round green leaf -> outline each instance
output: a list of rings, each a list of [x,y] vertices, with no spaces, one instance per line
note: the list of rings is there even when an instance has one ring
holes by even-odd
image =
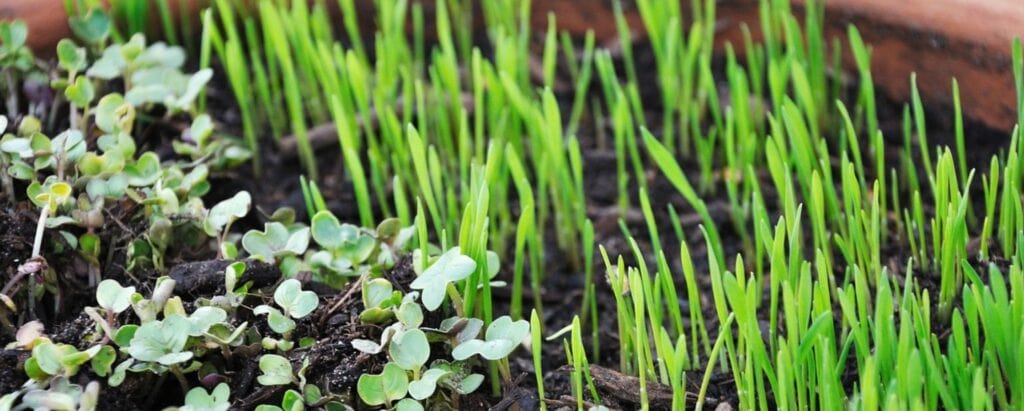
[[[227,313],[219,307],[204,306],[196,309],[188,318],[190,324],[189,335],[196,337],[204,335],[211,326],[225,321],[227,317]]]
[[[138,360],[148,362],[155,362],[165,365],[171,365],[190,360],[193,352],[183,350],[189,336],[188,332],[190,325],[187,319],[179,315],[172,315],[167,317],[162,321],[149,321],[140,326],[135,333],[128,348],[129,355]]]
[[[415,400],[409,398],[405,398],[398,402],[395,407],[395,411],[423,411],[424,407],[420,403]]]
[[[95,118],[96,124],[103,132],[112,133],[116,131],[130,132],[135,115],[135,110],[130,104],[126,103],[124,99],[120,94],[109,94],[101,98],[95,109]]]
[[[290,363],[287,358],[273,354],[262,355],[259,361],[259,367],[263,374],[258,377],[259,383],[265,386],[280,385],[285,385],[293,382],[292,368]]]
[[[231,223],[235,220],[243,217],[248,214],[251,204],[251,195],[246,191],[242,191],[237,193],[232,197],[215,205],[210,209],[204,222],[204,229],[209,236],[217,236],[225,226]]]
[[[109,16],[100,8],[93,8],[83,16],[73,16],[69,18],[69,25],[76,36],[91,44],[96,44],[103,43],[109,35],[111,25]]]
[[[98,304],[103,308],[114,313],[119,313],[128,308],[131,304],[131,298],[135,291],[135,287],[123,287],[115,280],[107,279],[100,282],[97,288],[96,295]]]
[[[453,358],[460,361],[477,354],[489,360],[498,360],[506,357],[526,338],[530,335],[529,324],[526,320],[512,321],[509,316],[502,316],[491,323],[485,334],[485,340],[474,339],[461,343],[452,350]]]
[[[179,409],[183,411],[227,411],[230,407],[230,403],[229,399],[230,391],[228,384],[224,383],[220,383],[209,393],[202,387],[196,387],[189,390],[185,397],[185,406]]]
[[[381,307],[381,304],[392,296],[393,292],[393,286],[387,279],[381,278],[377,278],[362,282],[362,297],[364,305],[367,309]]]
[[[281,283],[275,291],[274,296],[275,301],[284,311],[289,316],[293,318],[299,319],[304,317],[311,313],[317,306],[319,302],[318,297],[314,292],[301,290],[301,284],[298,280],[292,279],[288,279]]]
[[[406,301],[401,304],[396,312],[396,316],[403,325],[408,328],[415,328],[420,326],[423,321],[423,315],[422,310],[419,305],[411,301]]]
[[[416,400],[423,400],[433,395],[436,389],[438,380],[450,373],[449,371],[438,368],[432,368],[423,373],[420,379],[409,384],[409,395]]]
[[[341,224],[334,215],[328,211],[324,210],[317,213],[311,221],[311,228],[313,239],[324,248],[333,250],[339,248],[347,242],[355,238],[358,234],[358,228],[349,224]]]
[[[429,358],[430,352],[430,346],[424,331],[415,328],[398,332],[392,339],[388,347],[388,352],[394,363],[406,370],[419,370],[426,362]]]
[[[292,331],[296,325],[294,321],[275,308],[265,305],[261,305],[256,307],[253,311],[254,314],[259,315],[268,314],[267,321],[272,330],[280,334],[283,334]]]
[[[413,289],[422,290],[422,300],[424,307],[431,311],[436,310],[442,303],[449,283],[464,279],[473,273],[476,268],[476,263],[473,259],[461,254],[459,247],[454,247],[443,254],[435,263],[430,266],[411,283],[410,287]]]
[[[243,235],[242,246],[254,257],[273,262],[276,258],[304,253],[308,245],[310,228],[301,228],[290,233],[283,224],[276,222],[265,223],[265,228],[263,232],[252,230]]]
[[[140,156],[138,160],[134,163],[126,165],[123,171],[127,179],[129,185],[138,187],[152,185],[160,176],[161,169],[159,157],[153,152],[146,152]]]
[[[485,377],[481,374],[472,374],[462,379],[456,387],[456,391],[464,395],[474,392],[482,383]]]
[[[111,368],[117,356],[117,354],[114,348],[108,345],[104,345],[91,359],[91,366],[93,370],[98,376],[105,377],[111,372]]]
[[[61,351],[56,344],[47,341],[39,344],[32,349],[32,359],[34,359],[39,369],[49,375],[57,375],[61,370],[61,359],[62,355]]]
[[[361,375],[357,383],[357,391],[361,399],[367,404],[371,406],[379,406],[405,397],[408,387],[409,381],[405,370],[398,366],[392,363],[387,363],[381,374],[365,374]]]
[[[95,97],[95,90],[91,81],[86,76],[80,76],[75,79],[75,82],[69,85],[64,92],[66,98],[77,107],[82,108],[86,107]]]

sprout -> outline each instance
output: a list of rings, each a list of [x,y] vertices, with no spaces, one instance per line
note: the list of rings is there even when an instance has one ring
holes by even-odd
[[[116,315],[122,312],[131,306],[136,293],[134,287],[122,287],[116,280],[108,279],[100,282],[96,290],[96,299],[102,311],[98,311],[93,307],[86,307],[84,311],[104,332],[107,338],[114,338],[115,334],[113,329]]]
[[[361,375],[357,383],[357,391],[361,399],[367,404],[371,406],[387,405],[389,407],[392,402],[405,397],[409,386],[409,381],[405,371],[399,366],[392,363],[387,363],[381,374],[365,374]]]
[[[423,373],[419,380],[410,382],[408,389],[410,396],[417,400],[423,400],[431,396],[436,389],[437,384],[440,379],[450,374],[450,371],[440,368],[432,368]]]
[[[188,336],[198,337],[205,335],[214,325],[221,324],[226,320],[227,314],[224,310],[218,307],[205,306],[197,308],[188,318],[189,324]]]
[[[502,316],[490,324],[485,333],[485,340],[475,339],[463,342],[453,349],[452,354],[456,360],[463,360],[475,355],[479,355],[489,360],[498,360],[506,357],[521,343],[530,335],[530,325],[526,320],[512,321],[509,316]]]
[[[283,257],[296,255],[305,252],[309,243],[310,233],[309,228],[299,228],[291,231],[283,224],[276,222],[271,222],[266,224],[263,232],[252,230],[243,235],[242,244],[244,249],[255,258],[270,262]]]
[[[96,7],[81,15],[77,15],[69,17],[69,26],[77,37],[92,45],[100,45],[105,43],[109,36],[111,28],[111,20],[108,14],[101,8]]]
[[[208,212],[203,222],[203,228],[207,235],[217,238],[222,256],[231,258],[232,256],[226,255],[224,247],[225,239],[229,231],[231,224],[236,220],[245,216],[249,212],[251,205],[251,195],[246,191],[241,191],[230,198],[220,202],[212,207]]]
[[[449,283],[462,280],[471,275],[476,270],[476,261],[460,253],[459,247],[454,247],[446,252],[440,257],[411,283],[410,287],[422,291],[422,300],[425,308],[432,312],[442,304]]]
[[[412,301],[404,301],[395,312],[396,317],[405,328],[415,328],[420,326],[423,321],[423,312],[419,305]]]
[[[97,288],[96,293],[97,302],[101,308],[115,314],[119,314],[131,306],[132,298],[135,292],[135,287],[123,287],[115,280],[108,279],[100,282]]]
[[[58,375],[69,377],[76,375],[80,367],[91,360],[101,349],[101,345],[94,346],[85,351],[79,351],[72,345],[56,343],[45,340],[35,345],[32,351],[32,356],[25,362],[25,372],[34,380],[42,381]]]
[[[278,306],[282,308],[285,314],[296,319],[300,319],[311,313],[317,306],[319,301],[316,293],[309,291],[302,291],[300,281],[293,279],[288,279],[281,283],[274,292],[274,299]]]
[[[274,292],[274,301],[282,310],[266,305],[257,306],[252,313],[259,315],[268,315],[268,323],[273,331],[287,336],[295,327],[294,319],[300,319],[308,315],[317,307],[319,300],[315,292],[302,290],[299,281],[294,279],[288,279],[281,283]]]
[[[293,374],[291,365],[287,358],[273,354],[262,355],[259,361],[259,367],[262,373],[257,379],[259,383],[265,386],[280,385],[286,385],[295,382],[295,378]]]
[[[324,250],[315,253],[310,259],[310,263],[313,268],[327,269],[328,273],[350,276],[358,275],[368,270],[368,264],[374,262],[370,259],[378,249],[379,242],[370,232],[350,224],[341,224],[329,211],[320,211],[311,220],[311,233],[313,238]],[[333,283],[333,276],[327,275],[328,283]]]
[[[380,323],[390,319],[394,316],[393,307],[401,302],[402,296],[400,291],[393,290],[393,286],[388,280],[381,278],[366,280],[362,284],[362,300],[365,308],[360,314],[360,320],[369,323]]]
[[[418,329],[414,328],[397,332],[392,338],[388,348],[388,353],[394,363],[406,370],[413,371],[418,371],[426,362],[430,355],[430,347],[425,333]]]
[[[69,39],[61,39],[57,45],[57,52],[58,62],[61,68],[68,72],[75,73],[83,70],[87,64],[86,57],[86,49],[77,47],[73,41]]]
[[[189,390],[185,397],[185,405],[176,409],[179,411],[227,411],[230,407],[231,403],[229,399],[230,395],[230,387],[225,383],[219,383],[212,391],[208,392],[203,387],[196,387]]]
[[[115,93],[107,95],[100,99],[96,107],[96,115],[95,119],[97,127],[104,132],[109,133],[131,133],[135,117],[135,108],[128,104],[120,94]]]
[[[152,362],[167,366],[178,364],[189,360],[194,356],[193,352],[184,350],[189,336],[189,330],[191,326],[189,320],[179,315],[171,315],[163,320],[146,322],[139,327],[132,338],[127,351],[134,359],[145,362]]]

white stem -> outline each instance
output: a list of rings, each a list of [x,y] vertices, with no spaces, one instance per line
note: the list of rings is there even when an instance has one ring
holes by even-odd
[[[42,240],[45,228],[45,223],[49,213],[49,201],[43,207],[41,211],[40,217],[37,225],[36,232],[33,245],[32,257],[34,258],[40,256],[41,250]]]
[[[79,129],[78,111],[72,103],[69,109],[69,124],[72,129]]]

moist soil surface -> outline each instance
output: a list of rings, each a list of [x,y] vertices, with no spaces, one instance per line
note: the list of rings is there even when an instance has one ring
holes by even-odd
[[[360,323],[357,315],[363,310],[358,283],[339,291],[314,284],[305,285],[320,294],[320,307],[299,323],[293,340],[309,337],[317,342],[311,349],[294,349],[289,355],[296,370],[308,358],[307,380],[355,404],[354,387],[360,374],[380,372],[384,364],[383,355],[368,355],[355,350],[350,344],[353,339],[379,340],[380,327]],[[170,250],[166,272],[125,270],[127,244],[146,228],[130,218],[134,210],[128,202],[107,207],[107,225],[98,231],[108,253],[102,259],[101,278],[111,278],[147,293],[158,276],[167,274],[177,281],[175,291],[189,307],[198,298],[222,294],[222,275],[228,261],[217,260],[215,251],[203,247]],[[253,195],[254,211],[233,226],[235,232],[261,228],[268,215],[281,206],[294,207],[299,221],[307,221],[299,177],[303,171],[296,157],[286,156],[266,143],[262,155],[264,171],[258,178],[247,165],[211,176],[212,191],[203,199],[208,206],[245,189]],[[95,301],[94,290],[88,284],[89,265],[74,253],[68,252],[63,238],[48,230],[44,239],[44,257],[58,274],[59,297],[49,295],[36,303],[36,314],[53,340],[86,348],[96,325],[81,310]],[[619,227],[614,153],[600,144],[600,135],[610,135],[610,126],[584,117],[579,137],[584,153],[587,211],[594,223],[596,244],[604,245],[610,256],[622,255],[629,264],[634,256]],[[635,409],[639,401],[639,380],[616,371],[620,337],[615,318],[615,299],[604,277],[604,266],[595,266],[599,350],[590,369],[603,404],[614,409]],[[570,264],[548,233],[542,293],[544,333],[548,334],[569,324],[580,309],[585,287],[583,269]],[[711,336],[717,335],[717,317],[710,299],[710,282],[705,273],[706,254],[696,215],[674,188],[653,170],[647,172],[650,197],[658,221],[668,221],[665,205],[672,204],[679,213],[701,287],[701,303]],[[260,346],[240,346],[219,366],[226,372],[199,380],[190,375],[188,385],[212,387],[223,381],[230,383],[234,408],[249,410],[262,403],[279,403],[285,388],[262,386],[255,382]],[[25,201],[14,203],[0,195],[0,281],[6,284],[30,255],[38,211]],[[144,373],[129,373],[122,385],[101,390],[99,409],[157,409],[178,404],[183,395],[177,380]],[[486,381],[477,393],[457,399],[461,409],[536,409],[538,402],[532,361],[528,350],[518,350],[511,359],[514,382],[498,397],[491,395]],[[357,222],[353,190],[346,181],[339,151],[331,148],[318,150],[321,178],[318,183],[329,208],[342,221]],[[550,408],[575,408],[562,341],[545,342],[542,351],[546,397]],[[1006,135],[968,122],[967,137],[973,144],[967,156],[971,166],[984,167],[992,154],[1006,143]],[[216,76],[209,92],[212,114],[226,131],[240,130],[239,117],[224,78]],[[647,124],[661,124],[653,56],[648,46],[637,46],[638,73],[648,73],[641,80],[644,102],[650,102]],[[738,253],[740,241],[729,220],[730,208],[722,190],[705,198],[721,233],[726,255]],[[26,379],[23,369],[26,351],[0,349],[0,393],[16,390]],[[879,101],[880,123],[897,159],[901,145],[901,102]],[[712,377],[705,404],[737,406],[738,399],[730,374],[717,371]],[[946,107],[928,107],[930,136],[936,144],[953,145],[953,126],[949,120],[952,110]],[[177,137],[174,127],[151,127],[137,137],[139,146],[156,151],[164,158],[171,157],[170,141]],[[274,286],[281,275],[275,266],[247,260],[246,281],[253,280],[253,290]],[[623,218],[652,267],[655,263],[639,209],[630,209]],[[407,289],[414,276],[409,258],[401,260],[385,274],[398,287]],[[648,388],[652,409],[670,409],[671,390],[653,383]],[[677,274],[679,245],[667,223],[661,237]],[[910,250],[895,248],[884,251],[894,273],[900,274]],[[510,302],[509,289],[496,289],[494,313],[507,313]],[[242,311],[236,321],[248,321],[260,330],[268,330],[264,319]],[[700,382],[691,376],[687,392],[692,404]],[[566,107],[571,100],[571,87],[564,86],[559,97]],[[98,378],[83,370],[74,382],[84,383]],[[506,263],[498,277],[511,283],[511,266]],[[925,288],[937,288],[926,274],[916,276]],[[1,332],[0,348],[13,340],[12,334]],[[590,349],[593,340],[586,330],[583,344]],[[696,178],[696,164],[682,164]],[[533,301],[524,297],[524,312],[529,312]],[[260,304],[251,297],[243,304],[249,308]],[[846,383],[852,388],[856,375],[846,375]],[[766,203],[773,204],[774,193],[765,192]],[[680,301],[686,319],[688,301]],[[23,316],[11,319],[17,324],[29,319]],[[597,94],[601,87],[595,82],[590,91]],[[680,290],[685,289],[681,278],[675,278]],[[439,322],[442,314],[425,322]],[[766,178],[765,190],[773,187]],[[594,401],[586,392],[585,401]]]

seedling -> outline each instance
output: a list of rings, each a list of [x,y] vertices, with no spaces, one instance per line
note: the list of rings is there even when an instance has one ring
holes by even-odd
[[[233,312],[241,305],[243,300],[251,285],[251,282],[244,284],[238,284],[246,270],[246,263],[243,261],[236,261],[228,266],[225,270],[224,277],[224,286],[225,291],[224,295],[215,296],[210,299],[210,304],[214,306],[218,306],[228,311]]]
[[[26,361],[25,369],[29,377],[38,381],[43,381],[55,376],[74,377],[78,372],[80,367],[88,362],[101,351],[102,346],[96,345],[84,351],[79,351],[73,346],[65,344],[54,343],[45,338],[41,341],[35,342],[32,351],[32,356]]]
[[[394,363],[405,370],[414,371],[418,373],[420,369],[426,362],[430,356],[430,347],[425,333],[418,329],[412,328],[407,330],[401,330],[395,333],[388,345],[388,354]]]
[[[166,366],[172,366],[189,360],[193,357],[193,353],[184,350],[189,335],[190,325],[188,319],[179,315],[173,315],[163,320],[146,322],[137,329],[128,348],[128,354],[138,361],[157,363]]]
[[[443,254],[414,280],[410,286],[412,289],[422,290],[422,300],[425,308],[430,311],[437,310],[443,301],[446,293],[452,294],[455,289],[452,283],[469,277],[476,269],[476,262],[467,256],[461,254],[459,247],[454,247]]]
[[[283,224],[278,222],[265,223],[265,228],[263,232],[252,230],[246,233],[242,239],[243,248],[253,257],[272,263],[280,259],[301,254],[305,252],[308,246],[310,237],[310,231],[308,227],[290,229]]]
[[[477,354],[488,360],[498,360],[506,357],[529,336],[529,322],[525,320],[513,321],[507,315],[497,319],[488,326],[484,340],[475,339],[463,342],[456,346],[452,353],[453,357],[457,360],[463,360]]]
[[[220,383],[210,392],[201,387],[192,388],[185,396],[185,403],[182,407],[177,407],[177,411],[225,411],[229,409],[231,404],[229,400],[230,392],[229,386],[225,383]]]
[[[188,319],[178,314],[173,314],[161,320],[153,320],[144,323],[135,330],[126,351],[132,358],[122,364],[130,364],[130,370],[137,372],[148,371],[159,374],[169,371],[176,377],[183,390],[188,390],[188,385],[181,366],[192,359],[195,355],[192,351],[186,350],[191,325]]]
[[[141,294],[137,293],[133,294],[132,299],[132,304],[133,310],[143,323],[156,319],[159,314],[164,311],[165,305],[172,296],[175,285],[175,281],[167,277],[160,277],[157,280],[150,298],[146,299]]]
[[[385,365],[383,371],[379,374],[365,374],[360,377],[357,384],[357,390],[360,397],[367,405],[374,406],[384,405],[390,407],[392,403],[405,397],[408,391],[409,385],[409,380],[405,371],[398,365],[389,363]]]
[[[18,83],[15,81],[31,69],[34,58],[31,50],[26,43],[28,36],[28,28],[24,21],[16,20],[0,22],[0,66],[7,75],[3,82],[7,90],[6,105],[6,111],[10,116],[19,113],[19,102]]]
[[[135,291],[135,287],[122,287],[117,281],[108,279],[101,282],[97,285],[96,297],[100,310],[90,307],[86,307],[85,311],[96,323],[104,333],[104,340],[113,339],[114,335],[115,319],[116,315],[131,307]]]
[[[413,293],[403,296],[397,291],[393,291],[391,284],[386,279],[373,279],[363,283],[363,298],[367,308],[360,317],[366,322],[385,322],[393,318],[397,320],[383,330],[379,342],[360,339],[352,341],[353,347],[362,352],[373,355],[387,351],[389,361],[388,366],[405,370],[409,397],[400,401],[398,407],[422,407],[421,402],[434,396],[438,387],[442,386],[458,394],[469,393],[476,389],[482,381],[482,375],[467,372],[467,363],[463,361],[452,363],[438,360],[427,366],[427,361],[431,356],[431,342],[446,342],[453,348],[468,343],[472,345],[483,326],[483,321],[473,318],[452,317],[442,321],[438,328],[423,327],[424,316],[421,306],[416,300],[418,293]],[[382,376],[363,376],[360,380],[360,388],[369,383],[380,384],[379,378],[386,378]],[[369,405],[381,401],[370,392],[364,396],[361,388],[360,395]],[[499,328],[510,318],[504,317],[498,321]],[[500,339],[494,333],[491,340]],[[490,355],[502,354],[491,350]],[[397,392],[392,401],[400,398]],[[529,326],[523,320],[521,325]],[[499,358],[506,358],[507,352]],[[509,351],[517,345],[513,343]]]
[[[176,154],[190,157],[193,161],[200,162],[209,161],[212,167],[217,170],[227,169],[239,166],[252,157],[251,149],[242,148],[236,140],[229,136],[217,133],[211,117],[207,114],[202,114],[195,117],[190,127],[182,132],[181,140],[172,142]]]
[[[203,223],[204,229],[209,236],[216,238],[218,242],[218,249],[221,255],[226,258],[234,258],[237,253],[237,249],[233,245],[226,243],[226,237],[229,232],[230,226],[234,221],[245,216],[249,211],[251,204],[251,197],[247,191],[241,191],[234,196],[215,205],[210,209]]]
[[[362,298],[364,309],[360,314],[360,320],[364,322],[373,323],[380,323],[388,320],[394,317],[394,312],[393,308],[397,307],[402,301],[402,292],[393,289],[392,283],[385,279],[378,278],[369,280],[362,282]]]
[[[259,361],[259,367],[262,373],[258,378],[259,383],[266,386],[277,385],[286,385],[296,382],[291,365],[287,358],[273,354],[262,355]]]
[[[379,243],[375,235],[351,224],[341,224],[329,211],[321,210],[312,219],[310,228],[313,240],[324,249],[315,253],[310,258],[310,264],[315,268],[328,271],[334,275],[328,276],[324,275],[324,282],[341,285],[345,278],[357,276],[368,272],[372,264],[377,263],[371,259],[379,251],[378,247]],[[398,235],[398,227],[394,225],[393,230],[385,227],[385,231],[378,233],[385,235],[387,239],[391,240]],[[384,222],[382,226],[392,227],[396,220],[390,220],[394,223]]]
[[[275,346],[285,351],[291,348],[292,344],[289,338],[296,325],[294,320],[304,318],[315,310],[319,303],[316,293],[302,290],[300,281],[293,279],[288,279],[281,283],[274,292],[273,298],[278,308],[267,305],[261,305],[252,310],[255,315],[267,315],[267,323],[273,331],[284,336],[284,340],[278,341],[270,339],[265,339],[264,345]]]
[[[88,383],[84,389],[79,385],[70,383],[66,377],[58,377],[53,379],[47,387],[28,386],[18,391],[0,397],[0,407],[13,408],[14,404],[20,399],[20,406],[35,409],[79,409],[85,411],[92,411],[96,409],[100,388],[99,383],[95,381]]]

